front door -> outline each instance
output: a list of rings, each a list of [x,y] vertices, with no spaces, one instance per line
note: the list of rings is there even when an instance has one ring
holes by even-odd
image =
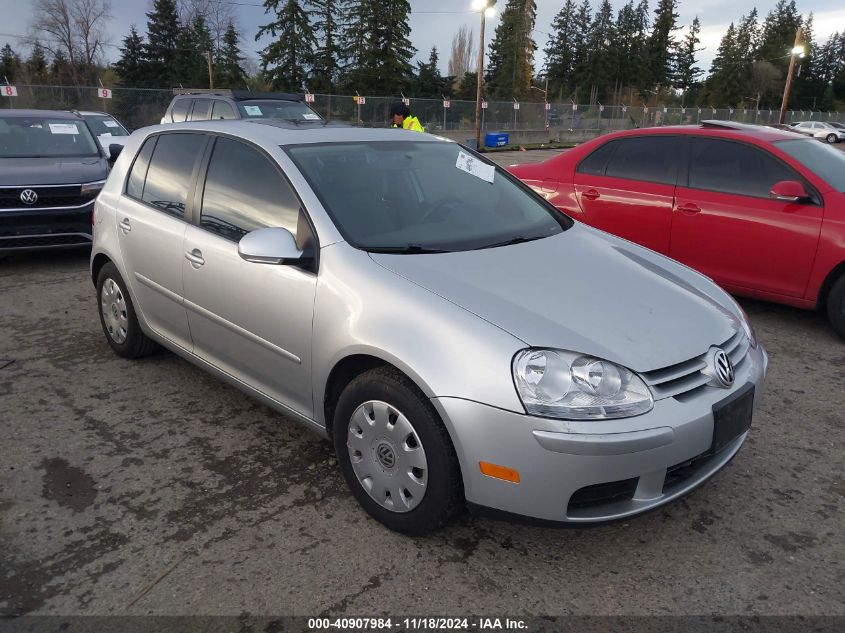
[[[316,281],[316,273],[306,267],[250,263],[238,255],[238,240],[250,231],[270,227],[284,227],[296,235],[301,249],[313,249],[313,235],[300,207],[299,200],[273,161],[252,145],[220,136],[215,142],[207,169],[198,226],[188,226],[182,250],[186,307],[196,354],[220,369],[307,417],[313,417],[311,377],[311,333]]]

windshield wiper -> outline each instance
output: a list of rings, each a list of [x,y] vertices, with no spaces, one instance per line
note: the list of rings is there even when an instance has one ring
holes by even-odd
[[[365,248],[368,252],[394,254],[420,254],[443,253],[452,252],[448,250],[425,248],[418,244],[409,244],[404,246],[366,247]]]
[[[511,245],[533,241],[540,239],[543,236],[531,237],[518,236],[504,241],[482,246],[472,250],[480,250],[494,248]]]

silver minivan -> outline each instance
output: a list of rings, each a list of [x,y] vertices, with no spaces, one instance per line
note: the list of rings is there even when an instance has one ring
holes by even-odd
[[[128,140],[96,204],[91,272],[106,340],[118,355],[136,359],[162,345],[333,441],[344,477],[357,500],[376,519],[392,529],[418,535],[438,528],[464,509],[555,523],[593,523],[632,516],[678,498],[711,477],[735,456],[748,435],[767,369],[767,357],[738,303],[707,278],[656,253],[575,222],[488,160],[446,139],[401,130],[307,127],[258,120],[176,124],[138,130]]]

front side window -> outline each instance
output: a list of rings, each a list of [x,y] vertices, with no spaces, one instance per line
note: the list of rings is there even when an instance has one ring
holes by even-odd
[[[746,144],[718,139],[692,138],[689,171],[689,187],[699,189],[732,194],[764,198],[769,197],[772,186],[778,182],[787,180],[798,181],[802,180],[793,170],[764,151]]]
[[[780,141],[775,142],[776,147],[782,150],[821,178],[837,191],[845,193],[845,152],[835,149],[829,145],[819,143],[814,140],[797,139]]]
[[[0,158],[88,157],[99,156],[101,151],[85,123],[81,120],[52,118],[41,116],[8,116],[0,113]]]
[[[228,102],[220,100],[215,100],[213,106],[211,118],[216,120],[221,119],[235,119],[236,117],[235,113],[232,107]]]
[[[195,163],[199,159],[206,141],[206,136],[199,134],[174,133],[160,135],[152,155],[143,192],[142,199],[162,211],[179,218],[183,218]]]
[[[83,115],[86,121],[94,134],[98,136],[105,135],[109,135],[117,137],[124,137],[129,135],[128,131],[112,117],[105,115]]]
[[[300,215],[300,206],[298,198],[279,172],[267,158],[255,149],[240,142],[221,137],[217,139],[209,164],[204,189],[200,221],[200,226],[227,239],[238,241],[249,232],[262,228],[279,227],[287,229],[296,236],[299,244],[302,240],[302,232],[297,232]]]
[[[290,146],[287,151],[307,179],[342,234],[355,247],[372,251],[408,253],[478,249],[543,238],[560,233],[571,225],[571,221],[541,199],[526,190],[499,168],[453,143],[417,141],[383,141],[372,142],[327,143]]]
[[[647,137],[622,138],[616,141],[617,147],[606,168],[605,176],[665,184],[675,184],[680,144],[676,137],[664,136],[651,136]]]

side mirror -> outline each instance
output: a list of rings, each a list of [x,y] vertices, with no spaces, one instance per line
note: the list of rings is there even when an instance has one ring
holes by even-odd
[[[238,243],[238,253],[244,260],[255,263],[272,264],[278,264],[299,263],[303,258],[303,252],[298,249],[293,235],[287,229],[274,227],[256,230],[245,235]]]
[[[770,197],[777,200],[787,202],[796,202],[811,198],[801,182],[795,181],[780,181],[773,185],[770,191]]]
[[[113,143],[108,146],[108,155],[109,153],[108,161],[114,163],[122,151],[124,147],[122,144],[117,144]]]

